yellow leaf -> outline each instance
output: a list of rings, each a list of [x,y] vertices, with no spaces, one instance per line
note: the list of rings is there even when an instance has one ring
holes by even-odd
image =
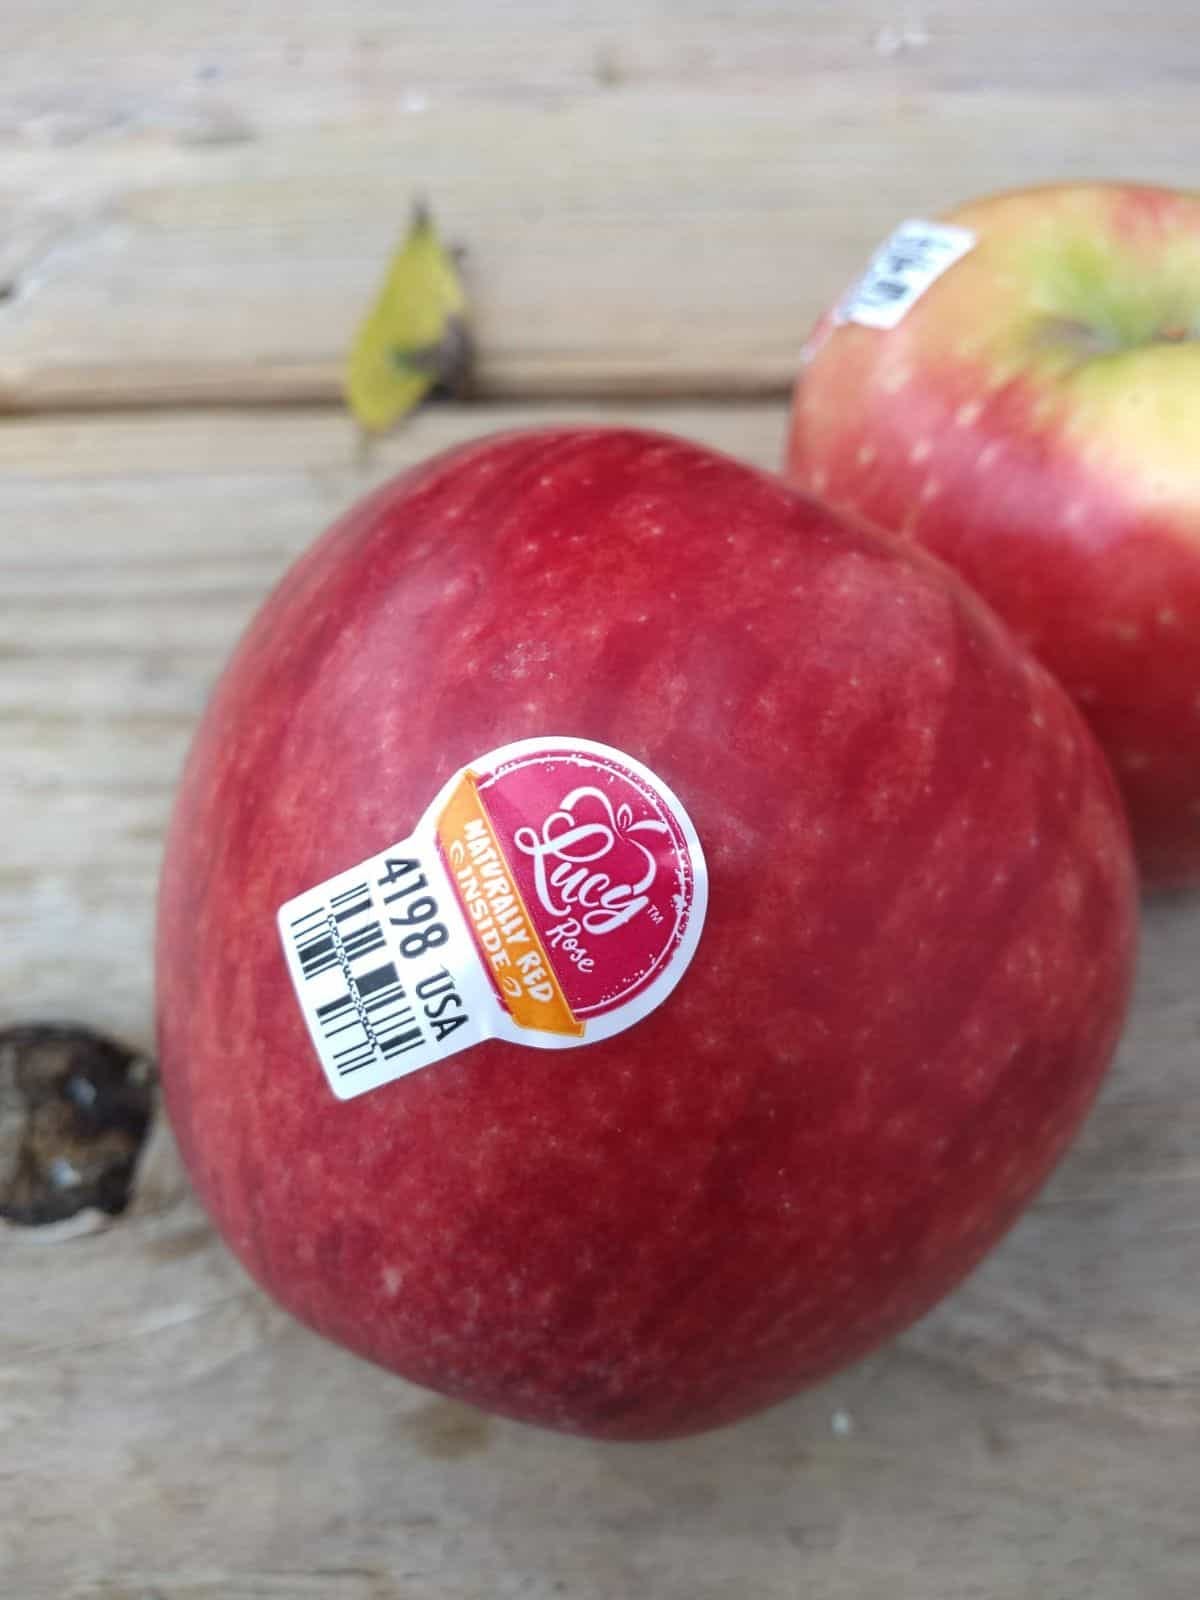
[[[378,296],[356,334],[346,366],[345,389],[348,405],[361,427],[374,433],[386,430],[415,407],[438,381],[453,386],[464,378],[469,355],[465,293],[453,258],[442,244],[428,211],[418,206],[404,242],[391,261]]]

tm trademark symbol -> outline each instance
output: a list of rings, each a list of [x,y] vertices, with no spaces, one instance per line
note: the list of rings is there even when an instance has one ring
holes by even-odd
[[[662,912],[654,907],[648,907],[648,914],[652,922],[656,924],[661,924],[664,920]]]

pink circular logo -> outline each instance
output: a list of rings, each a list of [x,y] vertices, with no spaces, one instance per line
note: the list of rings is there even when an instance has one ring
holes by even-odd
[[[582,1021],[607,1017],[614,1026],[586,1029],[591,1038],[617,1031],[653,1009],[677,983],[697,944],[705,907],[706,876],[699,840],[682,804],[654,773],[620,752],[585,740],[546,738],[505,747],[472,764],[480,800],[571,1012]]]

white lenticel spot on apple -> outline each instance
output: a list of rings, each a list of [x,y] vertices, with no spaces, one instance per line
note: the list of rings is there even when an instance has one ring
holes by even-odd
[[[892,394],[898,393],[908,385],[911,380],[911,372],[906,366],[896,366],[884,375],[881,381],[881,386],[885,393]]]
[[[1124,621],[1113,623],[1112,630],[1117,638],[1124,643],[1131,643],[1137,641],[1140,637],[1141,632],[1140,628],[1136,623]]]
[[[971,400],[960,405],[955,414],[955,424],[961,428],[969,428],[978,420],[982,412],[982,403],[977,400]]]
[[[1128,750],[1122,753],[1121,764],[1126,770],[1135,771],[1145,770],[1149,763],[1149,758],[1144,752]]]
[[[912,463],[919,464],[930,456],[932,449],[932,441],[926,437],[917,441],[910,449],[909,458]]]
[[[1167,607],[1162,607],[1157,614],[1157,621],[1161,627],[1168,628],[1175,626],[1178,621],[1178,616],[1174,609]]]
[[[999,453],[1000,447],[998,443],[993,442],[983,447],[976,459],[976,465],[979,471],[985,471],[992,465]]]
[[[827,472],[822,468],[813,468],[811,478],[811,482],[813,490],[819,493],[824,491],[827,485]]]
[[[936,498],[941,490],[941,484],[937,478],[932,477],[927,479],[921,490],[921,499],[925,502],[929,502]]]
[[[876,458],[876,451],[873,445],[867,444],[859,445],[856,455],[857,464],[861,467],[869,467]]]

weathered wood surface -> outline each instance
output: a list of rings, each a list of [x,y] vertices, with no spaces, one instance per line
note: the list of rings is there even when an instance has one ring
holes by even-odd
[[[277,574],[324,523],[382,474],[482,428],[557,416],[622,416],[691,433],[768,466],[777,461],[795,352],[811,318],[894,220],[988,188],[1062,176],[1127,176],[1193,183],[1200,168],[1200,29],[1191,0],[1146,4],[859,0],[838,4],[444,0],[436,7],[377,0],[4,0],[0,8],[0,412],[44,412],[0,427],[0,1019],[74,1016],[150,1044],[152,902],[163,827],[187,738],[231,641]],[[727,1432],[663,1447],[600,1447],[488,1420],[369,1369],[291,1324],[248,1284],[202,1219],[160,1124],[129,1216],[105,1229],[0,1230],[0,1596],[19,1600],[794,1600],[1197,1600],[1200,1558],[1200,900],[1151,906],[1136,1011],[1113,1078],[1076,1148],[1031,1213],[964,1288],[894,1346],[823,1388]],[[333,411],[245,409],[333,399],[347,336],[419,190],[463,247],[481,343],[480,394],[525,403],[429,412],[363,464],[350,426]],[[146,402],[228,407],[155,416]],[[606,413],[597,397],[640,397]]]
[[[603,1447],[488,1420],[374,1371],[293,1325],[249,1285],[205,1224],[160,1128],[130,1216],[96,1234],[74,1228],[0,1231],[0,1593],[15,1600],[636,1600],[1024,1600],[1196,1600],[1200,1573],[1200,903],[1178,900],[1150,908],[1137,1010],[1116,1071],[1080,1142],[1038,1204],[969,1284],[894,1346],[823,1388],[729,1431],[667,1446]],[[234,636],[277,573],[326,520],[383,473],[487,426],[534,421],[547,411],[430,411],[363,466],[345,420],[318,411],[9,423],[0,429],[0,828],[6,847],[0,871],[0,1017],[76,1015],[149,1044],[151,896],[172,782],[202,700]],[[623,407],[621,415],[695,434],[767,465],[776,459],[784,421],[780,406],[704,407]],[[565,415],[613,416],[592,405]]]
[[[783,393],[809,322],[895,220],[992,188],[1062,177],[1123,175],[1192,184],[1200,167],[1200,32],[1192,0],[1153,0],[1142,6],[1035,0],[899,5],[896,0],[717,5],[469,0],[401,7],[382,0],[199,5],[184,0],[4,0],[0,23],[0,411],[157,402],[308,401],[333,397],[349,332],[418,191],[429,196],[450,237],[463,245],[481,340],[480,391],[490,395]]]

